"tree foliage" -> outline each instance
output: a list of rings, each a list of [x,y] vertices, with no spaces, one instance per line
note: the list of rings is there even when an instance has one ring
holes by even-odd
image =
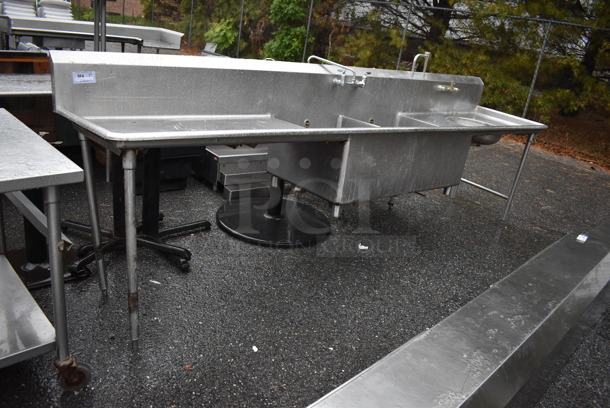
[[[217,52],[221,52],[227,50],[235,41],[239,33],[234,30],[235,21],[228,19],[224,19],[219,22],[211,24],[209,30],[204,35],[207,41],[213,43],[217,44]]]
[[[264,57],[286,61],[297,61],[301,60],[304,45],[306,36],[306,9],[306,0],[274,0],[270,8],[270,19],[277,27],[271,40],[264,45]]]

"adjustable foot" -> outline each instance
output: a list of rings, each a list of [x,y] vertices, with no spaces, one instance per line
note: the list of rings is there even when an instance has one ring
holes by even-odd
[[[77,365],[75,358],[69,355],[64,361],[55,360],[55,366],[59,372],[57,376],[58,385],[65,391],[78,391],[85,387],[89,382],[91,378],[91,370],[87,365],[83,364]]]

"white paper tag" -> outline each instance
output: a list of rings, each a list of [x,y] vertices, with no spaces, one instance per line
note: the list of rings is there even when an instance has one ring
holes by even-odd
[[[580,243],[584,243],[588,240],[588,236],[584,234],[580,234],[579,236],[578,234],[577,241]]]
[[[72,73],[73,79],[73,84],[75,84],[96,83],[96,75],[95,71],[86,71],[82,72],[74,72]]]

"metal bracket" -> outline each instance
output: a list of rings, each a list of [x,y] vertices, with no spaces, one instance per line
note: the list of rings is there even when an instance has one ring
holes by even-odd
[[[4,193],[11,203],[20,210],[20,211],[41,234],[47,237],[47,217],[20,191],[10,192]],[[72,243],[64,234],[61,234],[61,240],[63,243],[63,250],[70,250]]]

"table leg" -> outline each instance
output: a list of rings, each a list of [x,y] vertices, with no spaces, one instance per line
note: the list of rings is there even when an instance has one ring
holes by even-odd
[[[47,221],[47,235],[50,269],[54,324],[56,339],[57,358],[54,364],[59,371],[58,382],[61,388],[68,391],[75,391],[84,388],[90,380],[90,368],[85,364],[78,365],[75,358],[69,354],[69,348],[66,309],[62,253],[65,244],[61,235],[61,224],[59,202],[59,190],[57,186],[49,186],[43,190]]]
[[[93,178],[93,172],[90,153],[89,142],[81,132],[79,136],[83,161],[85,183],[87,192],[91,226],[98,276],[98,283],[103,296],[107,298],[107,278],[103,259],[103,255],[100,250],[102,243],[101,233],[99,225],[99,218],[97,210],[97,203]]]
[[[138,310],[138,293],[136,269],[137,247],[135,201],[135,180],[136,158],[135,150],[131,149],[123,151],[122,158],[124,177],[125,219],[125,231],[127,267],[128,293],[128,303],[131,337],[133,350],[137,352],[138,346],[139,333]]]
[[[44,199],[46,208],[47,222],[47,236],[49,257],[51,278],[54,323],[56,334],[56,340],[58,360],[63,362],[69,355],[65,298],[63,274],[63,264],[61,252],[63,249],[63,242],[61,238],[61,233],[58,198],[59,199],[58,189],[55,185],[44,188]]]

